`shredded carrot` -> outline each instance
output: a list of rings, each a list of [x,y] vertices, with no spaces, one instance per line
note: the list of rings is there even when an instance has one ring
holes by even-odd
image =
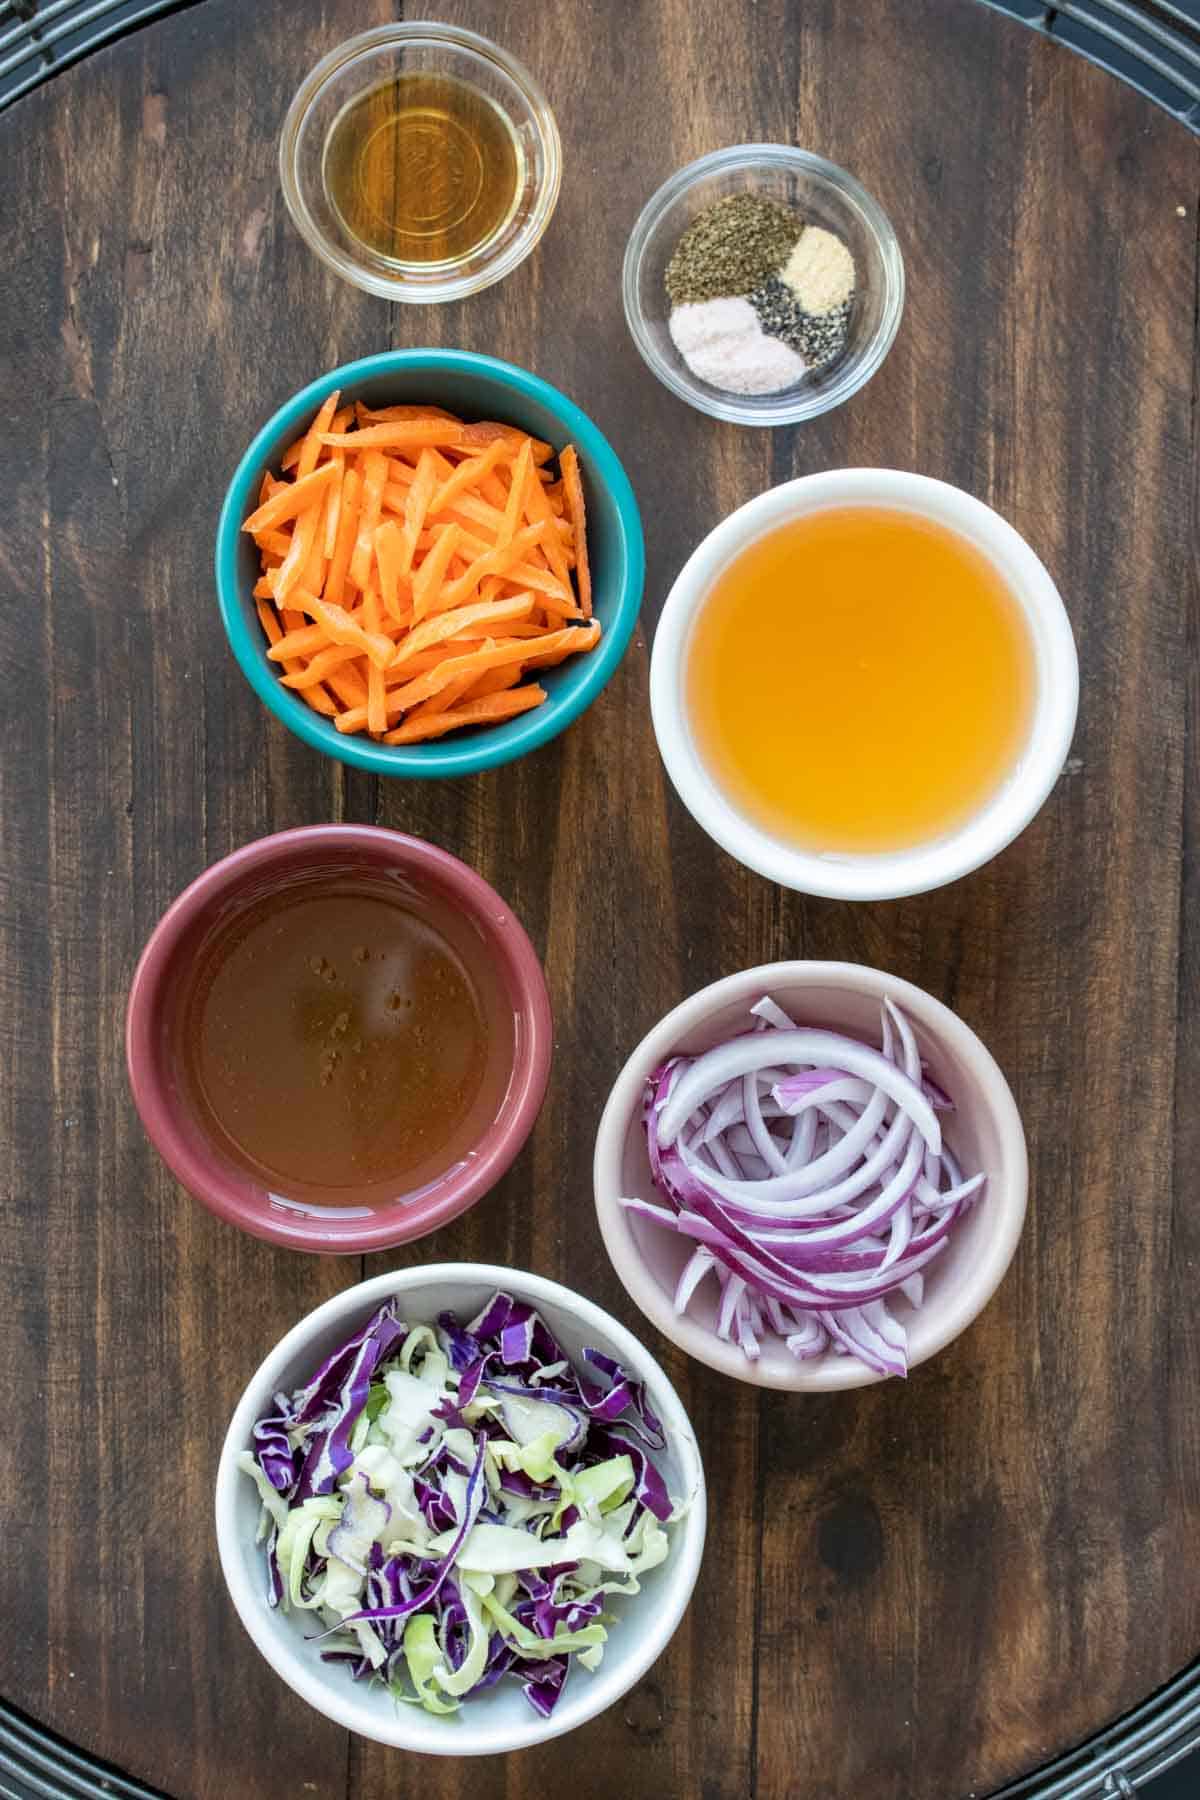
[[[365,426],[352,433],[323,433],[322,442],[332,448],[341,448],[357,452],[370,448],[386,448],[403,449],[427,446],[453,446],[463,441],[464,428],[460,423],[431,418],[389,422]]]
[[[429,714],[419,720],[409,722],[385,734],[383,741],[389,744],[410,743],[444,735],[465,725],[493,723],[541,705],[547,698],[546,690],[538,685],[522,685],[473,702],[465,701],[448,712]]]
[[[315,418],[303,442],[296,467],[297,479],[302,478],[316,468],[322,449],[322,434],[330,430],[332,418],[337,408],[339,393],[336,389],[325,400]]]
[[[455,523],[439,528],[436,542],[413,577],[413,610],[415,619],[420,619],[433,608],[435,598],[445,592],[444,577],[458,542],[460,527]]]
[[[526,440],[512,466],[511,481],[498,538],[498,546],[507,546],[512,542],[519,523],[524,514],[524,499],[533,466],[531,441]],[[538,538],[539,545],[545,535],[544,531]]]
[[[394,646],[391,640],[379,632],[368,630],[343,608],[316,598],[301,591],[295,596],[298,607],[312,618],[322,627],[328,639],[335,644],[355,646],[381,668],[386,667],[393,657]]]
[[[511,688],[521,680],[523,672],[521,665],[500,666],[486,671],[475,679],[462,696],[474,700],[481,699],[487,695]]]
[[[381,736],[388,726],[384,667],[372,657],[367,663],[367,728],[372,735]],[[368,633],[379,633],[381,605],[377,588],[371,582],[364,597],[364,627]]]
[[[390,519],[377,527],[375,533],[375,557],[379,578],[382,603],[390,616],[399,622],[403,615],[400,603],[400,588],[402,579],[407,582],[407,576],[402,576],[401,567],[403,552],[402,530],[394,520]]]
[[[245,521],[242,529],[255,536],[301,515],[322,495],[326,486],[336,475],[336,467],[331,463],[324,463],[304,478],[282,486]]]
[[[342,602],[347,574],[358,532],[362,478],[360,471],[355,467],[348,467],[344,476],[340,514],[334,552],[329,565],[323,596],[338,605]]]
[[[586,547],[586,509],[577,453],[571,444],[563,449],[559,459],[563,483],[565,505],[573,526],[577,560],[575,572],[581,610],[586,618],[592,617],[592,596],[590,572]]]
[[[437,406],[417,404],[373,408],[329,394],[303,435],[283,452],[279,475],[265,473],[246,530],[255,538],[263,571],[253,590],[266,653],[285,685],[346,733],[365,731],[388,744],[418,743],[463,728],[487,725],[543,704],[548,694],[536,675],[597,644],[602,630],[593,610],[583,490],[577,453],[568,445],[556,457],[552,446],[498,421],[464,422]]]
[[[423,451],[417,465],[415,478],[405,497],[403,509],[403,530],[399,563],[400,573],[406,575],[411,571],[421,530],[429,507],[437,477],[437,467],[432,453]]]
[[[388,468],[387,459],[378,451],[368,451],[363,461],[363,480],[361,509],[356,540],[349,567],[349,579],[361,592],[366,589],[374,551],[374,536],[381,509],[383,489],[386,484]]]
[[[286,598],[300,582],[308,567],[310,556],[315,544],[321,519],[321,508],[319,504],[310,505],[300,516],[293,533],[289,550],[276,574],[274,589],[274,596],[277,606],[282,606]]]
[[[437,489],[429,503],[429,510],[435,514],[443,510],[454,499],[468,490],[491,472],[505,453],[507,447],[505,439],[497,438],[480,456],[467,459],[458,465],[457,469]]]

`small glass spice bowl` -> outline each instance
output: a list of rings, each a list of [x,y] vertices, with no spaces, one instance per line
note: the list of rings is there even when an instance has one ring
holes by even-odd
[[[879,204],[847,171],[813,153],[786,145],[744,144],[713,152],[682,168],[660,187],[643,208],[629,237],[623,268],[623,298],[628,326],[640,353],[655,375],[680,398],[711,416],[738,424],[772,427],[798,423],[837,407],[862,388],[881,365],[896,335],[904,304],[904,267],[896,234]],[[748,193],[791,207],[807,225],[820,226],[842,239],[855,259],[856,285],[846,346],[827,367],[806,375],[790,387],[765,394],[741,394],[720,389],[694,375],[673,342],[667,325],[671,308],[665,285],[666,268],[682,235],[699,214],[716,202],[738,193]]]
[[[506,277],[530,254],[547,228],[557,201],[561,177],[561,144],[555,117],[537,81],[517,59],[478,33],[439,22],[416,21],[381,26],[340,44],[311,70],[289,106],[280,137],[279,164],[283,195],[294,224],[316,255],[342,278],[375,295],[405,303],[427,304],[461,299]],[[326,161],[333,128],[355,102],[402,74],[446,77],[468,86],[499,112],[512,137],[517,157],[516,193],[507,217],[481,244],[453,259],[429,262],[401,261],[371,248],[348,229],[326,190]]]

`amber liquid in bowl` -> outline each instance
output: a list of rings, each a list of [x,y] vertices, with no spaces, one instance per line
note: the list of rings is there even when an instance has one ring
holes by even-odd
[[[413,1195],[446,1174],[468,1154],[500,1110],[513,1060],[511,1009],[468,922],[437,913],[419,893],[397,891],[378,876],[346,874],[298,879],[249,899],[214,926],[199,950],[179,1012],[178,1066],[203,1130],[222,1154],[278,1196],[322,1204],[376,1204]]]
[[[784,843],[819,855],[869,855],[913,849],[963,827],[1012,774],[1029,734],[1035,693],[1034,649],[1022,609],[990,560],[960,533],[904,509],[866,506],[821,509],[779,527],[747,547],[717,578],[692,627],[685,678],[689,720],[698,752],[713,780],[739,812]]]
[[[427,265],[460,261],[480,250],[510,221],[522,186],[522,154],[510,124],[491,98],[469,83],[452,76],[413,71],[387,80],[351,101],[331,126],[324,153],[324,183],[329,200],[349,235],[375,253],[398,264]]]

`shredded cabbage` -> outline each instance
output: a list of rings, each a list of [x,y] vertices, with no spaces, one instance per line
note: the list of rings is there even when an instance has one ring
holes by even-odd
[[[262,1505],[259,1535],[268,1563],[268,1604],[311,1611],[321,1620],[321,1656],[349,1663],[354,1678],[384,1680],[397,1700],[443,1716],[504,1678],[517,1680],[535,1711],[550,1716],[574,1662],[597,1668],[613,1621],[603,1612],[607,1593],[638,1594],[641,1577],[669,1555],[668,1526],[688,1505],[671,1499],[650,1454],[666,1443],[640,1383],[600,1350],[584,1351],[587,1375],[572,1367],[536,1311],[500,1292],[468,1326],[445,1313],[434,1325],[405,1325],[389,1302],[296,1393],[276,1396],[239,1465],[254,1482]]]

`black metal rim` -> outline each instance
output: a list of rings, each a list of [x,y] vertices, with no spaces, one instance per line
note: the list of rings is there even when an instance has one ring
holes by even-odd
[[[1055,6],[1036,0],[981,0],[986,4],[1069,46],[1137,88],[1195,132],[1200,133],[1200,0],[1062,0]],[[1038,1772],[1002,1790],[993,1800],[1105,1800],[1132,1795],[1200,1745],[1200,1665],[1199,1661],[1124,1718]],[[0,110],[99,46],[169,13],[184,10],[198,0],[0,0]],[[0,1800],[165,1800],[162,1795],[75,1748],[0,1700]]]

